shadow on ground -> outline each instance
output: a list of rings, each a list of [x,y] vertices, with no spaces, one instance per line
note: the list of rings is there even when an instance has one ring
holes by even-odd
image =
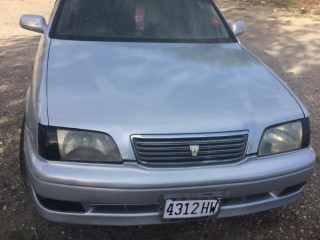
[[[247,30],[245,34],[240,37],[241,42],[281,77],[294,91],[307,107],[311,116],[312,144],[315,148],[316,153],[320,155],[320,140],[318,136],[320,136],[320,129],[318,124],[320,121],[320,116],[319,112],[320,106],[320,69],[319,65],[320,59],[320,43],[319,39],[320,33],[320,23],[311,21],[307,19],[302,19],[284,18],[274,15],[272,11],[264,9],[263,11],[239,11],[230,9],[225,15],[231,19],[240,19],[245,21],[247,26]]]

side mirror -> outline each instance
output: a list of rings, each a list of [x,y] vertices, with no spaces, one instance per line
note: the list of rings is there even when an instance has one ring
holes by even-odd
[[[238,36],[244,33],[246,29],[246,26],[244,22],[242,21],[235,21],[233,22],[232,22],[229,24],[233,32],[236,36]]]
[[[25,14],[27,15],[22,15],[20,19],[20,26],[25,29],[36,32],[40,33],[44,33],[46,31],[47,27],[46,21],[45,21],[44,17],[37,15],[33,15]]]

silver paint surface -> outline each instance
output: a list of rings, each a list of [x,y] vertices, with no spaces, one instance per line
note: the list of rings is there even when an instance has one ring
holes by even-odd
[[[123,159],[134,160],[135,158],[130,141],[130,135],[135,134],[207,133],[249,130],[251,140],[248,153],[256,153],[263,130],[268,126],[304,117],[302,110],[295,100],[283,85],[263,66],[237,43],[225,44],[197,44],[139,43],[87,42],[59,40],[53,39],[51,43],[48,70],[48,117],[50,125],[93,130],[104,132],[110,134],[118,145]]]
[[[159,212],[127,214],[121,213],[88,213],[82,214],[52,211],[42,206],[35,195],[34,191],[44,197],[68,201],[77,201],[85,205],[90,203],[113,204],[136,204],[161,203],[163,194],[198,194],[206,192],[213,193],[227,197],[241,197],[277,191],[307,181],[313,173],[315,164],[315,154],[311,148],[263,157],[256,156],[260,139],[265,128],[271,125],[294,120],[309,116],[307,109],[279,77],[238,43],[223,44],[126,43],[69,41],[50,39],[49,34],[60,0],[56,4],[45,32],[40,42],[35,63],[33,80],[27,94],[27,109],[24,148],[28,177],[34,202],[41,215],[49,220],[72,223],[114,225],[130,225],[162,223]],[[250,140],[247,153],[251,154],[238,163],[206,166],[193,166],[162,168],[142,166],[136,162],[130,139],[133,134],[195,134],[228,132],[248,130]],[[37,151],[38,124],[93,130],[108,133],[115,139],[125,163],[119,165],[107,164],[95,164],[49,161],[40,157]],[[219,217],[247,214],[278,207],[300,199],[303,188],[293,193],[285,196],[269,196],[262,200],[258,198],[244,203],[222,206]]]

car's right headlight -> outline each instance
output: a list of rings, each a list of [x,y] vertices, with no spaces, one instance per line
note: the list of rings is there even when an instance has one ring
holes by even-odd
[[[308,147],[310,142],[310,130],[309,117],[301,120],[291,122],[269,127],[265,130],[260,143],[258,156],[263,156],[295,150]]]
[[[121,163],[122,161],[120,153],[114,140],[108,135],[103,133],[81,130],[69,129],[50,127],[46,127],[39,125],[39,138],[38,140],[39,152],[42,157],[49,160],[75,161],[84,162],[109,163]]]

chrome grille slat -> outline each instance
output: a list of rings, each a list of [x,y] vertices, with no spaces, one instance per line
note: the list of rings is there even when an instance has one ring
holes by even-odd
[[[190,164],[213,163],[221,163],[237,161],[244,157],[248,141],[248,132],[244,131],[240,132],[230,133],[224,134],[206,134],[202,137],[198,134],[194,138],[192,134],[186,135],[175,135],[174,137],[171,135],[146,135],[132,136],[132,141],[137,158],[138,161],[145,164],[168,164],[172,165],[177,164]],[[196,156],[192,156],[190,149],[190,145],[196,145],[200,148]]]
[[[175,151],[177,152],[167,151],[158,152],[152,151],[148,152],[146,151],[144,152],[138,151],[141,156],[155,156],[153,155],[160,156],[164,156],[177,155],[190,156],[189,149],[187,150],[189,151]],[[222,153],[229,153],[238,152],[245,149],[241,148],[237,148],[239,149],[233,149],[215,150],[202,150],[202,152],[200,148],[199,155],[200,156],[206,154],[211,155],[209,154]]]
[[[181,151],[189,150],[189,146],[173,147],[140,147],[136,146],[136,149],[139,151],[176,151],[183,150]]]
[[[175,145],[196,144],[208,144],[213,143],[211,144],[223,143],[227,143],[234,142],[232,143],[238,142],[242,142],[247,139],[245,138],[239,138],[237,139],[233,138],[235,139],[222,140],[224,139],[218,140],[199,141],[192,140],[190,141],[179,141],[175,142],[174,140],[169,142],[170,141],[161,141],[157,142],[155,141],[151,141],[155,139],[153,139],[150,141],[145,141],[137,142],[137,145],[140,146],[153,146],[166,145],[170,146]]]
[[[201,147],[207,148],[214,149],[234,148],[241,147],[246,147],[246,144],[248,143],[244,142],[243,143],[233,144],[222,144],[221,145],[219,144],[213,145],[209,144]]]
[[[184,145],[172,147],[163,146],[157,147],[151,146],[153,147],[139,147],[137,144],[136,149],[139,151],[168,151],[172,150],[176,151],[183,150],[190,150],[189,145]],[[232,148],[245,147],[246,145],[246,143],[239,143],[237,144],[227,144],[219,145],[221,144],[214,145],[210,144],[203,146],[205,145],[201,145],[201,147],[209,150],[212,149],[223,149],[228,148],[228,149]]]
[[[213,150],[203,150],[202,152],[200,148],[199,156],[200,156],[204,154],[208,154],[223,153],[228,153],[239,152],[243,152],[241,151],[246,149],[242,147],[243,148],[232,149],[216,150],[217,149]]]
[[[150,157],[157,156],[155,157],[161,156],[165,157],[166,156],[179,156],[177,155],[182,156],[189,157],[190,153],[189,155],[188,152],[167,152],[169,153],[161,152],[162,153],[154,152],[150,152],[146,153],[141,153],[139,154],[143,157]]]
[[[222,159],[230,157],[238,157],[241,155],[239,154],[221,154],[219,155],[214,155],[198,156],[193,158],[198,159],[196,158],[200,159],[202,157],[206,158],[209,159],[207,158],[213,159],[217,159],[221,158]],[[161,159],[163,158],[155,157],[149,157],[151,156],[143,157],[141,155],[141,159],[151,159],[149,160],[156,159]],[[171,159],[185,159],[185,157],[183,156],[173,156],[175,157],[171,157]]]

